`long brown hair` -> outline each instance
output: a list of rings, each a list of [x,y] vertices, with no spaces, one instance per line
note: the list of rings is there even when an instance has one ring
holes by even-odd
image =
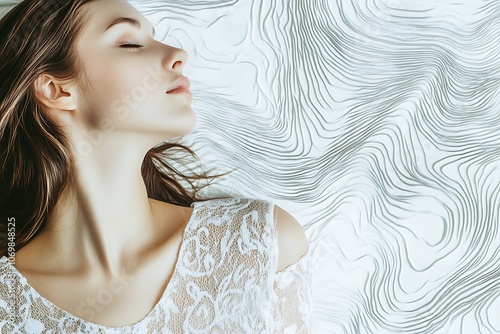
[[[0,256],[9,254],[13,250],[12,243],[14,237],[16,251],[45,228],[50,214],[64,189],[74,181],[74,161],[70,153],[68,141],[61,129],[45,115],[43,105],[35,98],[34,81],[41,73],[48,73],[61,80],[75,80],[82,84],[84,74],[75,50],[76,40],[88,22],[88,4],[95,0],[24,0],[7,13],[0,21],[0,140]],[[149,197],[181,206],[189,206],[198,199],[195,194],[205,186],[195,186],[192,181],[219,177],[229,173],[210,176],[195,174],[188,176],[183,174],[164,160],[170,157],[167,151],[176,148],[188,152],[197,159],[196,154],[189,148],[178,143],[165,142],[147,151],[142,164],[141,171]],[[189,183],[193,191],[187,191],[175,177],[180,177]],[[15,234],[10,230],[12,220],[15,220]]]

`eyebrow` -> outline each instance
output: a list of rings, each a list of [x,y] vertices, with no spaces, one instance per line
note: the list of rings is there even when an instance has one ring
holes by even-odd
[[[125,23],[130,25],[138,29],[141,29],[141,25],[140,21],[134,18],[126,17],[119,17],[115,19],[107,26],[105,32],[107,31],[112,27],[116,25]],[[152,31],[153,37],[155,34],[155,29],[156,28],[152,27]]]

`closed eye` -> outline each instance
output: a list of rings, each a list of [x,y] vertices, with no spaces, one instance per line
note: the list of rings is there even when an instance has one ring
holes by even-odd
[[[144,47],[142,45],[134,44],[123,44],[118,47],[123,48],[130,49],[135,48],[140,48]]]

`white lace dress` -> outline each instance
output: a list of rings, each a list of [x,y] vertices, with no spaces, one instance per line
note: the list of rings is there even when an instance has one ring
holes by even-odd
[[[61,309],[37,293],[4,255],[0,260],[0,333],[52,333],[232,333],[313,333],[311,295],[311,273],[309,269],[309,252],[297,262],[277,273],[278,246],[273,203],[265,200],[240,197],[195,202],[191,205],[194,209],[184,232],[178,259],[172,277],[161,298],[151,311],[141,320],[133,324],[119,327],[108,327],[84,320]]]

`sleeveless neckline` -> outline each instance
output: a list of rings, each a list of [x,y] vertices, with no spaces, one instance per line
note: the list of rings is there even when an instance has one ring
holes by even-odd
[[[99,328],[97,329],[118,330],[123,330],[132,329],[135,327],[139,326],[157,310],[167,297],[171,289],[172,284],[171,284],[178,272],[179,260],[183,258],[184,252],[184,243],[186,235],[191,223],[195,216],[195,210],[196,212],[198,202],[194,202],[190,205],[193,209],[188,221],[183,231],[178,257],[177,257],[172,275],[158,302],[153,307],[143,318],[134,323],[128,325],[113,327],[95,323],[81,318],[59,307],[41,295],[32,287],[24,276],[19,272],[15,266],[10,263],[5,255],[0,258],[2,260],[6,262],[7,264],[16,274],[20,278],[21,282],[25,282],[29,289],[36,297],[41,299],[44,304],[62,313],[66,316],[75,319],[75,320]]]

